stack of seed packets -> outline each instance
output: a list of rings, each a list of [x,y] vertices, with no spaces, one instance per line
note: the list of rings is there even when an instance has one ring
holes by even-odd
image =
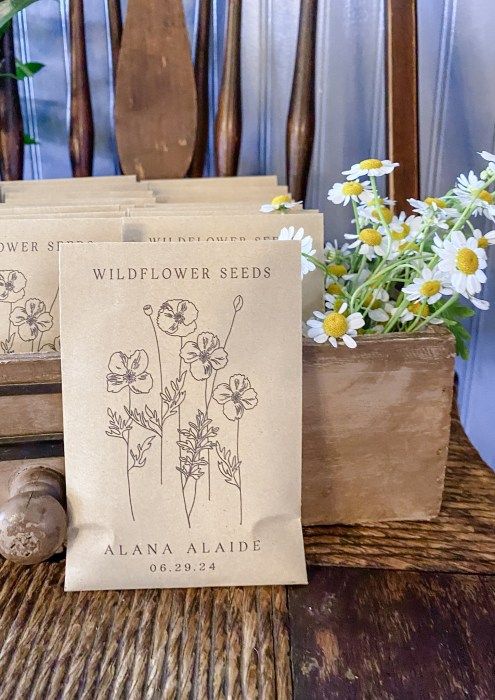
[[[279,191],[275,177],[235,178],[167,181],[163,184],[137,181],[135,177],[123,176],[8,182],[2,182],[0,186],[0,217],[2,224],[0,231],[0,353],[39,352],[58,350],[60,346],[58,299],[58,254],[61,243],[110,242],[122,241],[123,219],[139,211],[151,213],[156,205],[155,191],[166,192],[169,198],[185,189],[191,193],[185,199],[201,198],[202,187],[207,188],[213,201],[227,191],[233,204],[242,191],[252,192],[254,208],[258,201]]]
[[[286,584],[307,583],[300,515],[301,501],[301,258],[299,241],[252,241],[170,243],[165,246],[147,243],[126,243],[62,246],[60,257],[62,358],[65,458],[69,523],[65,590],[84,590]]]

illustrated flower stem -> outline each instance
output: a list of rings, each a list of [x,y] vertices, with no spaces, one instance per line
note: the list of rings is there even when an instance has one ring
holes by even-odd
[[[129,502],[131,514],[133,521],[135,521],[133,506],[131,489],[130,480],[130,467],[129,463],[130,451],[129,441],[130,441],[129,435],[130,431],[127,432],[126,447],[127,452],[126,457],[126,468],[128,491]],[[129,387],[128,392],[128,410],[130,416],[131,410],[131,391]]]
[[[164,390],[163,376],[163,372],[160,347],[157,331],[152,315],[152,311],[148,315],[150,319],[156,342],[158,362],[159,366],[160,384],[160,485],[163,485],[163,444],[164,440],[163,431],[163,403],[162,394]]]
[[[191,527],[190,516],[190,512],[187,507],[185,491],[188,479],[186,476],[186,479],[181,471],[180,473],[182,494],[185,511],[189,529]],[[182,358],[181,354],[183,347],[184,340],[182,336],[180,339],[179,365],[178,372],[179,379],[182,373]],[[178,425],[179,439],[181,439],[181,407],[180,404],[177,411],[178,419]],[[180,465],[181,453],[181,449],[179,445],[179,463]]]
[[[240,523],[242,526],[243,518],[243,508],[242,491],[241,468],[239,464],[238,473],[238,479],[239,497],[240,519]],[[240,419],[237,419],[236,438],[236,457],[239,462],[239,441],[240,423]]]
[[[12,326],[10,317],[13,311],[13,302],[10,302],[10,310],[9,315],[8,328],[7,339],[9,339],[11,334],[11,328]]]
[[[207,461],[208,461],[207,469],[208,483],[208,500],[211,501],[211,479],[210,456],[210,452],[208,451]],[[208,408],[209,404],[208,399],[208,394],[207,389],[208,381],[206,378],[205,383],[205,390],[204,394],[205,406],[205,416],[208,420]]]
[[[49,313],[52,314],[53,308],[55,304],[59,294],[59,288],[58,286],[56,292],[49,309]],[[40,335],[38,345],[38,352],[40,351],[42,339],[44,334],[44,330]]]
[[[225,341],[223,345],[224,349],[227,347],[227,344],[231,334],[238,311],[239,310],[234,307],[234,311],[232,319]],[[213,377],[211,389],[210,396],[208,400],[207,407],[208,408],[212,400],[213,394],[215,387],[216,378],[218,370],[216,370],[213,375]]]

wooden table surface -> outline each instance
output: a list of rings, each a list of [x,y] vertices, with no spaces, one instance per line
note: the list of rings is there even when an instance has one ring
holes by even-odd
[[[134,591],[63,594],[63,559],[27,569],[6,563],[0,566],[0,698],[177,698],[294,698],[301,700],[316,698],[443,699],[471,698],[479,700],[495,698],[495,475],[481,460],[467,440],[454,415],[443,508],[440,517],[429,523],[392,523],[373,526],[308,528],[305,533],[307,557],[310,563],[308,587],[284,587]]]

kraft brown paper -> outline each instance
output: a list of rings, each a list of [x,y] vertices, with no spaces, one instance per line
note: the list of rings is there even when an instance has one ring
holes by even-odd
[[[121,237],[121,218],[95,219],[37,219],[5,219],[0,226],[0,354],[59,350],[60,341],[58,297],[58,251],[62,242],[120,241]]]
[[[91,246],[61,247],[61,304],[65,461],[69,523],[65,589],[78,590],[287,584],[306,583],[301,521],[301,408],[300,255],[298,242],[173,243],[162,247],[145,243],[98,244]]]
[[[322,261],[324,244],[323,215],[315,212],[293,213],[289,215],[273,214],[245,214],[235,213],[221,214],[217,212],[206,217],[189,215],[157,216],[152,218],[148,215],[140,218],[135,212],[132,218],[123,220],[123,236],[125,241],[148,241],[166,244],[176,241],[181,242],[204,241],[236,241],[276,240],[283,227],[293,227],[297,231],[301,226],[307,235],[312,235],[316,256]],[[317,270],[305,276],[302,285],[302,319],[306,320],[311,317],[314,310],[321,310],[323,305],[324,281],[321,273]]]

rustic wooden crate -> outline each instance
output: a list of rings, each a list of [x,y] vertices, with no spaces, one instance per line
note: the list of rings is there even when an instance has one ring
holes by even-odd
[[[302,517],[304,525],[402,520],[429,520],[440,510],[449,436],[454,362],[454,343],[451,334],[442,328],[422,333],[362,337],[355,351],[342,347],[320,346],[305,340],[303,351],[303,460]],[[0,356],[0,503],[6,496],[5,489],[9,474],[24,458],[46,463],[49,457],[55,458],[51,465],[63,469],[59,439],[63,438],[60,366],[58,353]]]

